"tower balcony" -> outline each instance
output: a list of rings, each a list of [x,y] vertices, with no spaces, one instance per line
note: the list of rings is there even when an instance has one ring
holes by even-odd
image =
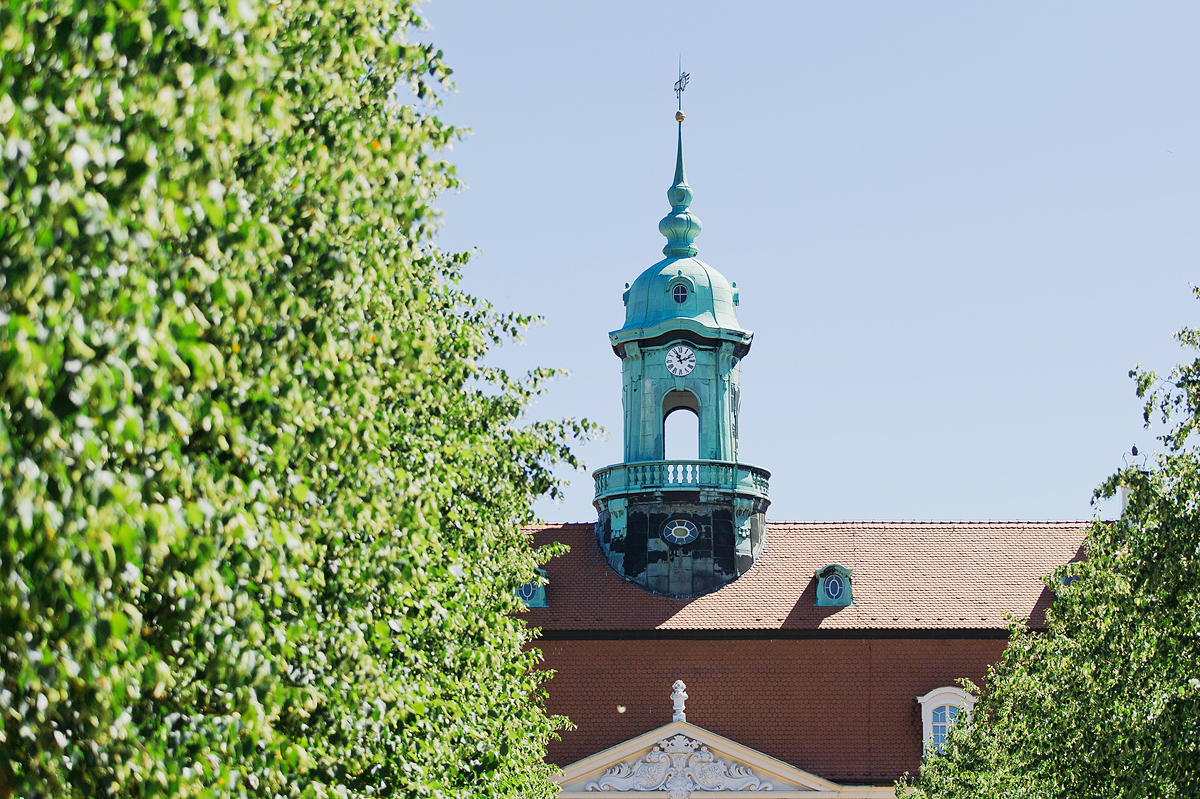
[[[755,498],[769,502],[769,471],[749,464],[710,460],[681,460],[677,461],[652,461],[612,465],[593,472],[596,502],[613,497],[644,493],[697,492]]]

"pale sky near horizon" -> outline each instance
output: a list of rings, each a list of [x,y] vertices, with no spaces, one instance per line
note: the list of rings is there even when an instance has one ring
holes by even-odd
[[[922,519],[1088,519],[1094,486],[1121,466],[1131,444],[1154,450],[1128,370],[1138,362],[1163,372],[1186,357],[1171,333],[1200,319],[1189,285],[1200,280],[1200,5],[1193,3],[595,3],[432,1],[423,10],[432,28],[421,37],[443,49],[457,85],[438,114],[474,131],[448,155],[468,189],[444,199],[443,249],[478,248],[464,286],[504,310],[542,315],[546,322],[492,360],[518,372],[538,365],[569,369],[531,409],[534,417],[584,416],[607,427],[609,438],[578,448],[590,470],[621,461],[621,377],[606,334],[624,324],[623,285],[662,257],[658,221],[666,212],[675,151],[674,84],[678,56],[692,79],[684,96],[686,169],[702,222],[698,256],[740,287],[739,321],[756,335],[742,368],[741,459],[772,471],[770,520]],[[565,501],[535,508],[548,521],[594,521],[591,476],[573,472]]]

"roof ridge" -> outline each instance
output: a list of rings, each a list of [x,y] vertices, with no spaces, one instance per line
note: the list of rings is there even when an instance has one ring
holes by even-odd
[[[1049,520],[1027,519],[1001,520],[902,520],[875,519],[871,520],[768,520],[767,525],[839,526],[852,525],[976,525],[984,526],[991,525],[1057,525],[1070,526],[1091,524],[1096,520],[1071,520],[1055,519]]]
[[[1070,525],[1093,524],[1097,519],[957,519],[844,519],[842,520],[767,520],[768,525],[865,525],[869,524],[920,525],[1009,525],[1015,524],[1026,525]],[[595,520],[585,521],[553,521],[522,524],[520,529],[542,529],[552,527],[581,526],[594,526]],[[1108,522],[1113,520],[1098,520]]]

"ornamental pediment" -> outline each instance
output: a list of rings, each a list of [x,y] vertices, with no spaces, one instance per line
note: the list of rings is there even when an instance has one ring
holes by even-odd
[[[845,799],[870,799],[896,796],[890,787],[840,785],[794,767],[685,721],[675,721],[572,764],[564,769],[557,779],[562,788],[561,799],[602,799],[620,797],[683,799],[732,799],[736,797],[774,799],[830,797]]]
[[[773,790],[772,784],[758,776],[751,767],[725,761],[698,740],[678,732],[674,736],[659,740],[645,756],[632,763],[622,762],[606,770],[603,775],[585,786],[586,791],[613,792],[641,792],[666,790],[670,799],[687,799],[696,791],[721,791],[738,790],[754,792]]]

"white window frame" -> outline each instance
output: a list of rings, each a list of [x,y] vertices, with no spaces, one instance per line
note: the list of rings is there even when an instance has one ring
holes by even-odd
[[[944,705],[958,706],[959,712],[954,723],[970,714],[978,700],[973,696],[956,687],[947,686],[935,689],[917,699],[921,706],[921,712],[923,727],[923,752],[925,756],[936,753],[933,742],[933,713],[935,709]]]

